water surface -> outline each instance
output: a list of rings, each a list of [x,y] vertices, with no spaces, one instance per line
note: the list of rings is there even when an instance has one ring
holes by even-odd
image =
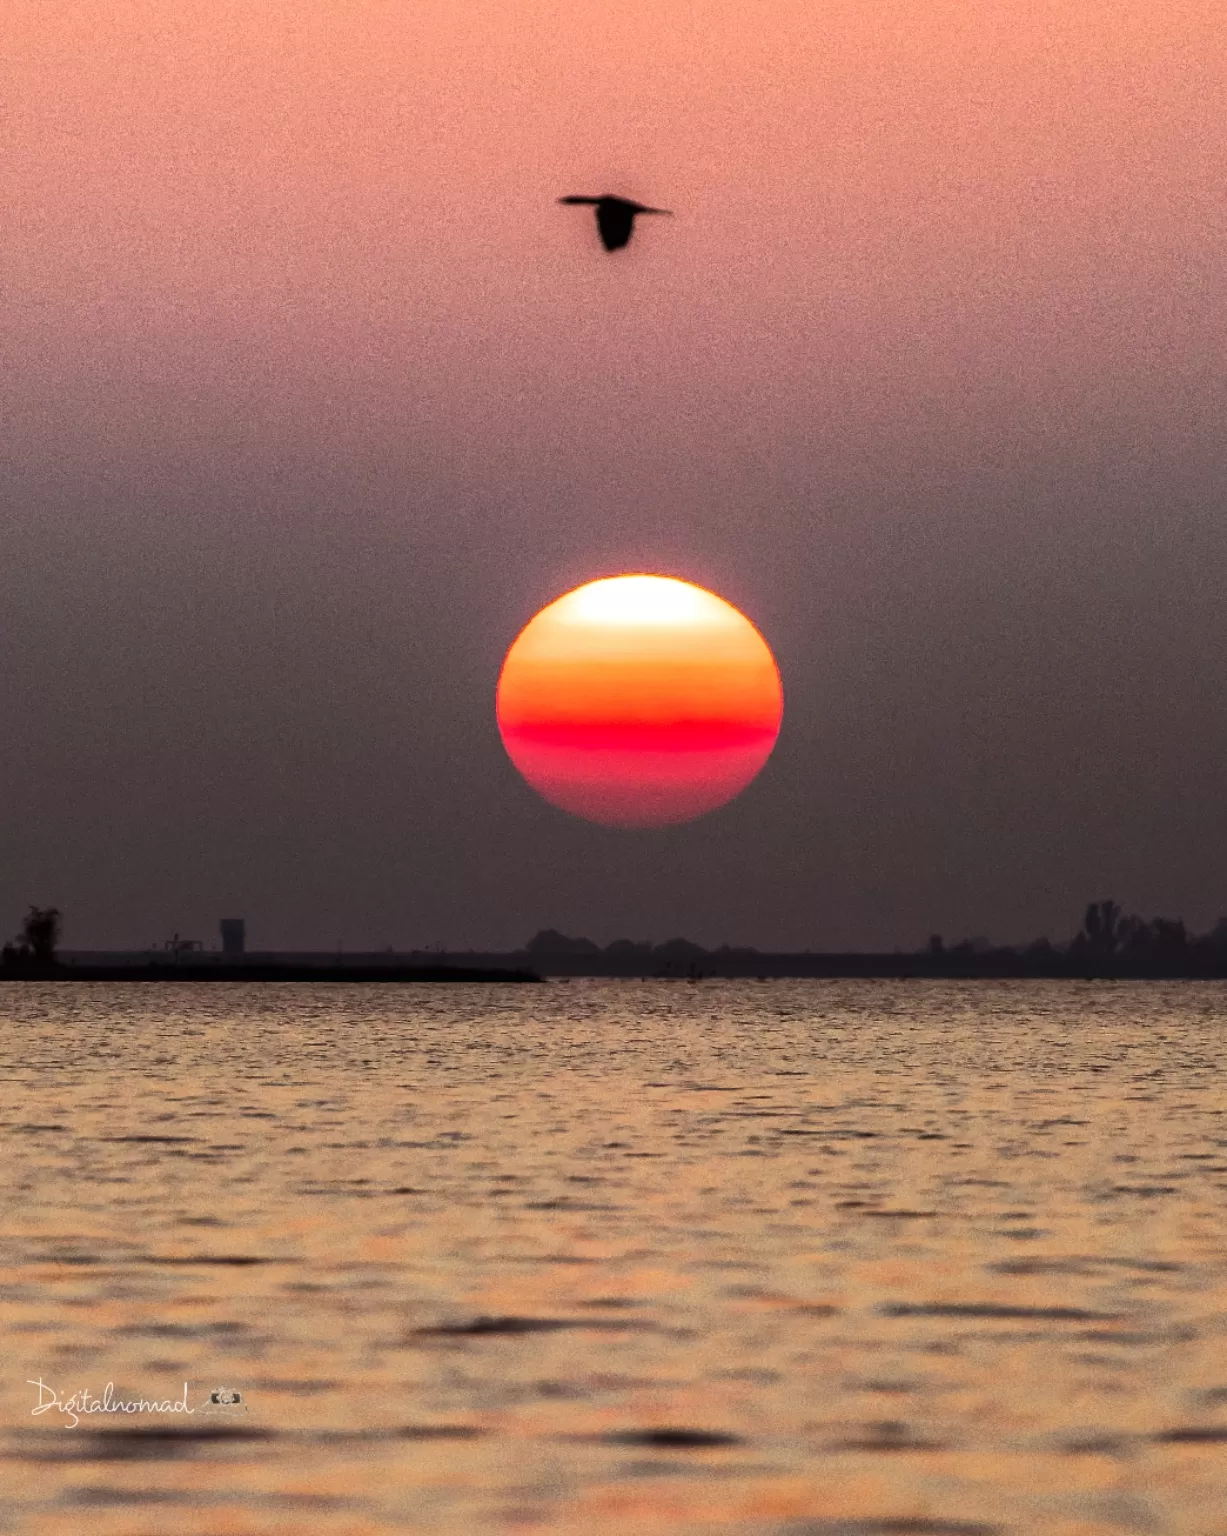
[[[1227,1536],[1227,1111],[1223,988],[1212,984],[575,982],[541,987],[0,985],[0,1311],[7,1363],[0,1391],[0,1532],[100,1536],[381,1536],[388,1532],[712,1533],[763,1536]],[[168,1401],[187,1391],[193,1414],[35,1413],[38,1378],[57,1393]],[[240,1405],[209,1405],[214,1390],[238,1391]]]

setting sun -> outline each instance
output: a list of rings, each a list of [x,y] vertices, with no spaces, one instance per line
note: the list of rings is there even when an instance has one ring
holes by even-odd
[[[497,718],[506,750],[525,780],[553,805],[589,820],[612,826],[641,827],[688,821],[729,802],[757,776],[776,742],[782,714],[782,688],[773,655],[757,629],[735,608],[711,592],[684,581],[652,575],[628,575],[594,581],[559,598],[532,618],[508,651],[498,683]]]

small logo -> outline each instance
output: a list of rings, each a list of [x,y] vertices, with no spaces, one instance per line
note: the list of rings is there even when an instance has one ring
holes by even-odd
[[[202,1411],[209,1412],[222,1412],[247,1411],[247,1407],[238,1391],[227,1387],[219,1387],[210,1393],[207,1403],[202,1406]]]

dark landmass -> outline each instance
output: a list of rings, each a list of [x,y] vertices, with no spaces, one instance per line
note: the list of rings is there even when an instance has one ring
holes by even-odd
[[[198,942],[175,939],[161,949],[131,954],[65,955],[58,950],[61,916],[59,909],[30,906],[18,937],[0,949],[0,980],[92,982],[389,983],[539,983],[543,978],[529,967],[446,963],[436,957],[408,957],[387,953],[361,956],[248,954],[243,950],[245,922],[227,918],[221,925],[225,950],[207,954]],[[237,950],[228,948],[232,937],[238,939]]]
[[[716,951],[700,953],[684,961],[655,954],[640,963],[606,956],[528,956],[525,952],[440,954],[438,964],[414,964],[398,956],[394,962],[371,965],[355,961],[322,965],[287,956],[274,962],[252,965],[221,960],[201,965],[158,961],[135,965],[98,959],[82,964],[69,957],[50,966],[0,965],[0,981],[219,983],[528,983],[550,978],[665,979],[669,980],[810,978],[933,979],[1227,980],[1227,955],[1142,960],[1123,957],[1113,962],[1091,961],[1065,953],[1039,956],[1007,950],[933,956],[925,952],[845,953]]]
[[[67,956],[48,964],[17,960],[0,964],[0,982],[295,982],[394,983],[445,982],[541,982],[542,977],[524,966],[468,965],[413,965],[396,957],[373,966],[368,963],[317,963],[288,955],[277,960],[230,960],[219,955],[200,964],[163,956],[137,965],[95,957],[84,963]]]
[[[967,939],[948,947],[937,934],[920,951],[879,953],[770,952],[724,945],[711,951],[682,938],[659,944],[621,939],[604,947],[548,929],[540,932],[521,950],[510,952],[223,953],[176,941],[160,950],[119,953],[57,951],[58,912],[31,907],[20,938],[0,951],[0,980],[187,982],[315,982],[319,983],[538,982],[546,977],[699,980],[707,978],[754,979],[785,978],[1160,980],[1227,980],[1227,918],[1205,935],[1191,935],[1180,919],[1127,917],[1113,901],[1090,903],[1079,931],[1070,941],[1054,945],[1045,937],[1023,946],[994,946],[986,939]]]
[[[0,965],[0,981],[203,983],[343,983],[347,984],[488,983],[540,983],[543,978],[527,968],[441,964],[416,965],[397,962],[374,964],[317,964],[288,958],[269,962],[249,963],[220,958],[203,963],[186,963],[165,959],[142,964],[94,962],[78,963],[69,958],[48,965],[12,963]]]
[[[346,983],[487,982],[541,982],[542,978],[532,972],[486,966],[438,965],[429,966],[397,965],[366,966],[358,965],[294,965],[290,962],[267,965],[235,965],[224,961],[214,965],[60,965],[25,968],[18,966],[0,966],[0,982],[342,982]]]
[[[660,953],[668,947],[662,945],[646,958],[636,961],[620,957],[515,953],[443,957],[450,960],[532,964],[545,978],[660,978],[677,980],[802,978],[887,979],[1066,979],[1073,980],[1182,979],[1227,980],[1227,953],[1164,957],[1090,957],[1059,951],[1038,954],[1006,949],[935,955],[928,952],[851,953],[793,953],[735,950],[702,951],[682,957]]]
[[[923,949],[914,952],[784,953],[726,946],[710,951],[681,938],[658,944],[618,940],[603,949],[586,938],[570,938],[554,930],[542,931],[516,956],[481,956],[482,962],[526,963],[546,976],[567,977],[768,978],[772,977],[1006,979],[1227,979],[1227,918],[1205,935],[1190,935],[1182,920],[1126,915],[1114,901],[1106,900],[1088,905],[1080,931],[1070,940],[1056,945],[1044,937],[1021,946],[994,946],[986,939],[966,939],[948,947],[939,935],[933,935]]]

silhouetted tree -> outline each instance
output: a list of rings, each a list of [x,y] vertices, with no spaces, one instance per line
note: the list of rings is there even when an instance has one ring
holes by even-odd
[[[633,941],[626,939],[619,939],[612,942],[605,947],[604,954],[610,958],[630,960],[645,957],[651,953],[653,946],[651,940],[639,941]]]
[[[59,936],[61,915],[58,909],[32,906],[23,920],[20,936],[4,945],[0,953],[0,962],[6,967],[38,965],[47,966],[53,965]]]
[[[1182,919],[1155,918],[1149,921],[1133,914],[1120,920],[1116,929],[1116,948],[1119,953],[1136,957],[1161,956],[1171,958],[1184,952],[1189,945],[1189,936]]]
[[[1148,949],[1167,955],[1177,954],[1187,949],[1189,937],[1183,920],[1158,917],[1152,920],[1148,925]]]
[[[1165,970],[1188,965],[1196,950],[1209,948],[1208,941],[1191,939],[1182,919],[1156,918],[1149,920],[1135,914],[1124,915],[1115,902],[1103,901],[1088,905],[1082,929],[1074,940],[1071,951],[1075,956],[1102,962],[1118,958],[1128,966],[1140,965],[1145,972],[1156,965]]]
[[[599,946],[587,938],[571,938],[555,930],[550,929],[539,931],[526,946],[526,952],[531,955],[547,956],[552,955],[595,955],[600,953]]]
[[[1112,899],[1090,903],[1086,910],[1082,931],[1075,942],[1082,941],[1078,946],[1088,948],[1098,955],[1109,956],[1115,953],[1120,940],[1121,909]]]
[[[707,952],[703,947],[683,938],[678,937],[655,946],[652,952],[655,959],[678,963],[687,963],[707,956]]]
[[[1150,925],[1138,915],[1129,915],[1120,919],[1116,927],[1116,949],[1123,953],[1136,953],[1145,951],[1150,945]]]
[[[59,936],[61,914],[57,908],[41,908],[32,905],[22,923],[22,938],[24,947],[36,962],[48,964],[53,963]]]

